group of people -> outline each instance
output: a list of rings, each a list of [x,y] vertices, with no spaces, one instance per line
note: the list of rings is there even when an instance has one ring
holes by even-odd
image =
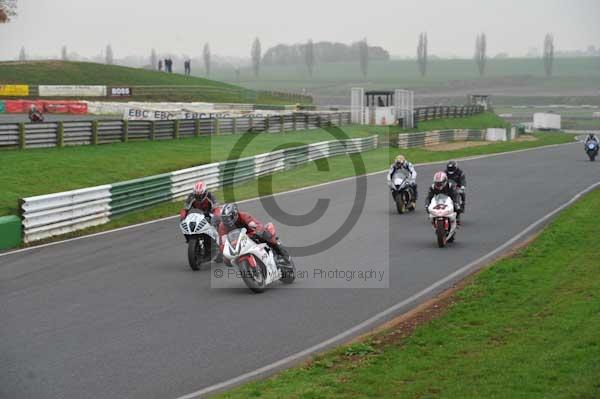
[[[173,71],[173,60],[170,58],[165,58],[164,60],[160,59],[158,62],[158,69],[159,71],[163,71],[163,66],[165,72],[172,73]],[[184,72],[187,76],[191,75],[191,60],[187,59],[184,62]]]
[[[164,71],[172,74],[173,62],[171,58],[165,58],[164,61],[162,59],[158,61],[158,69],[159,71],[163,71],[163,64],[164,66]]]
[[[217,211],[217,201],[215,195],[209,191],[205,183],[201,181],[195,184],[191,192],[185,200],[184,207],[180,213],[180,219],[185,219],[190,209],[194,208],[204,213],[205,217],[213,221],[217,228],[218,233],[221,238],[220,243],[220,249],[222,253],[227,234],[231,231],[236,229],[245,228],[248,236],[258,242],[265,243],[270,247],[277,256],[280,263],[286,264],[290,264],[290,256],[277,237],[272,235],[258,219],[246,212],[240,211],[237,204],[225,204]]]
[[[430,187],[428,193],[425,203],[425,209],[427,212],[432,199],[439,194],[444,194],[450,197],[453,201],[457,209],[457,222],[460,226],[460,215],[464,212],[466,196],[465,194],[466,186],[466,178],[465,174],[458,166],[457,161],[449,161],[444,171],[440,171],[434,174],[433,183]],[[398,155],[391,166],[387,176],[388,182],[392,181],[395,174],[400,171],[406,174],[410,180],[410,184],[412,187],[415,195],[414,200],[418,200],[418,189],[416,181],[417,173],[413,164],[406,160],[403,155]]]

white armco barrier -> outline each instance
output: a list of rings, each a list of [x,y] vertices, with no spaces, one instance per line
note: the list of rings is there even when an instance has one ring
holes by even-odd
[[[22,222],[24,233],[24,242],[26,243],[57,235],[64,234],[85,228],[103,224],[109,222],[111,197],[110,184],[96,187],[22,199]]]
[[[39,96],[44,97],[59,97],[63,96],[74,97],[105,97],[107,93],[107,89],[106,86],[90,85],[38,85],[39,92]]]

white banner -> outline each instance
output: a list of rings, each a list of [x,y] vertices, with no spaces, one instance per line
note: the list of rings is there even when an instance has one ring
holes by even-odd
[[[206,119],[211,119],[237,117],[243,116],[243,113],[228,112],[224,111],[220,112],[212,110],[200,111],[202,112],[183,110],[159,110],[143,108],[134,108],[130,107],[125,109],[123,116],[123,120],[183,120]]]
[[[58,97],[62,96],[75,97],[99,97],[108,95],[106,86],[77,85],[39,85],[39,96],[44,97]]]

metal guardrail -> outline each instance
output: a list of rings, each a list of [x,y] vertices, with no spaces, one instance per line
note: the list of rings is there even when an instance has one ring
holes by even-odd
[[[494,140],[504,139],[508,141],[515,139],[518,135],[518,130],[513,127],[509,129],[497,128],[479,130],[465,129],[444,130],[436,131],[409,133],[402,133],[392,136],[390,146],[402,148],[421,147],[456,141],[472,141]]]
[[[377,148],[378,136],[371,137],[316,143],[235,160],[225,161],[186,169],[164,174],[107,185],[47,195],[25,198],[21,200],[21,213],[24,239],[26,243],[107,223],[113,217],[154,204],[180,198],[188,194],[196,181],[204,180],[211,189],[235,184],[267,174],[295,167],[313,160],[339,155],[365,151]]]
[[[462,106],[439,106],[417,107],[414,109],[415,121],[425,121],[446,118],[460,118],[469,116],[484,112],[484,107],[477,105],[466,105]]]
[[[217,134],[231,134],[251,132],[268,132],[273,133],[315,129],[333,125],[341,126],[350,123],[350,113],[345,112],[337,113],[296,113],[285,115],[276,115],[264,117],[248,117],[213,119],[149,121],[98,120],[40,123],[0,124],[0,148],[33,148],[104,144],[137,140],[154,140]]]

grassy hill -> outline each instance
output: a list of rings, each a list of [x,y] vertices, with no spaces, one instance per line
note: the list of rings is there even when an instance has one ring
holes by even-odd
[[[281,95],[277,96],[271,93],[264,93],[217,81],[196,77],[191,77],[174,73],[168,73],[114,65],[109,65],[86,62],[52,61],[30,61],[26,62],[0,62],[0,84],[58,85],[96,85],[119,86],[155,86],[135,89],[133,100],[195,101],[226,102],[253,102],[274,104],[298,102]],[[179,88],[161,88],[156,86],[181,86]]]

